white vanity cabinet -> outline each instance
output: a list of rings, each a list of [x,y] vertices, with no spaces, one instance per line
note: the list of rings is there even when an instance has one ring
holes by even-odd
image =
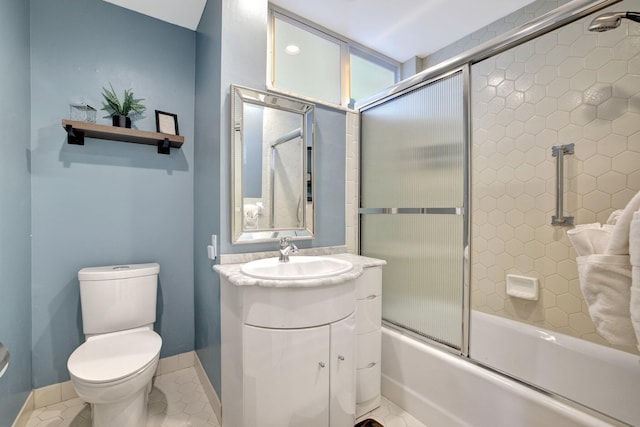
[[[222,371],[222,427],[352,427],[355,421],[356,365],[355,279],[331,285],[301,288],[294,287],[236,286],[223,276],[221,281]]]
[[[382,270],[380,266],[364,268],[363,274],[356,281],[356,288],[357,308],[356,312],[357,320],[356,334],[357,344],[356,350],[357,354],[356,365],[357,378],[356,409],[356,418],[380,406],[381,392],[381,313],[382,275]]]
[[[259,328],[245,325],[244,378],[244,400],[253,403],[253,409],[245,411],[245,426],[304,426],[315,427],[338,426],[354,426],[355,394],[354,347],[355,315],[329,325],[303,329],[277,329]]]

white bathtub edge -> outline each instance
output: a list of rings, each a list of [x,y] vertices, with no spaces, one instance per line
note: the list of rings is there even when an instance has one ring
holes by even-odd
[[[537,427],[541,425],[556,425],[582,427],[603,427],[622,424],[606,422],[561,401],[466,360],[418,341],[390,328],[383,327],[382,393],[390,400],[409,412],[426,425],[445,425],[453,427],[512,427],[515,419],[520,427]]]

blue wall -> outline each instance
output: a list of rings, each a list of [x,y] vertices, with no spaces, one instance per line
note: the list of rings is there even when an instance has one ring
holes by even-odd
[[[316,218],[315,237],[312,243],[313,247],[345,245],[345,212],[346,124],[345,112],[316,105],[315,167],[314,181],[316,194]]]
[[[157,329],[163,337],[162,358],[195,348],[216,390],[220,393],[219,279],[205,253],[211,234],[218,234],[224,253],[273,249],[273,245],[231,245],[229,238],[229,87],[232,82],[265,90],[267,0],[254,10],[231,0],[209,0],[197,33],[97,0],[11,0],[0,5],[0,39],[3,101],[0,109],[5,131],[1,164],[0,268],[5,278],[0,284],[3,297],[0,301],[0,339],[12,349],[12,367],[0,382],[0,423],[11,422],[32,387],[37,388],[69,379],[65,361],[83,340],[77,273],[84,266],[158,261],[161,266]],[[101,103],[100,90],[111,81],[120,94],[127,87],[144,99],[149,111],[135,124],[139,129],[155,130],[153,109],[175,112],[186,141],[182,150],[173,150],[170,156],[157,155],[153,147],[87,138],[85,146],[68,145],[60,121],[69,115],[69,103],[83,100],[99,108]],[[305,246],[339,245],[344,243],[344,113],[319,106],[317,116],[317,238]],[[98,123],[109,124],[100,113]]]
[[[3,0],[0,4],[0,100],[0,127],[4,133],[0,143],[2,150],[0,157],[0,271],[2,275],[0,282],[0,341],[8,346],[11,356],[9,369],[0,380],[0,426],[10,426],[31,390],[31,314],[30,231],[30,187],[28,155],[29,141],[30,84],[29,35],[29,2],[22,0]]]
[[[219,276],[211,271],[212,262],[206,258],[206,247],[209,243],[211,233],[219,236],[219,249],[222,254],[275,250],[275,243],[232,245],[230,235],[230,110],[230,85],[236,84],[262,90],[266,89],[266,60],[268,4],[266,0],[253,1],[250,5],[234,0],[209,0],[198,28],[197,38],[196,101],[195,213],[195,344],[197,353],[215,389],[220,397],[220,323]],[[318,106],[316,110],[316,182],[316,239],[299,243],[299,247],[345,245],[345,181],[346,128],[344,112]]]
[[[249,244],[235,245],[231,243],[230,168],[231,163],[230,146],[230,125],[231,121],[230,104],[230,84],[236,84],[262,90],[266,89],[267,58],[265,53],[267,48],[267,32],[268,4],[266,0],[253,1],[249,7],[242,2],[223,0],[222,38],[221,85],[222,95],[221,126],[221,173],[220,177],[221,191],[220,203],[221,221],[221,253],[243,253],[278,249],[275,243]],[[341,245],[345,245],[345,177],[346,135],[345,112],[318,106],[316,110],[316,173],[314,177],[316,186],[316,239],[296,242],[297,247],[304,248]]]
[[[212,384],[219,394],[221,378],[220,367],[220,304],[219,277],[212,269],[212,261],[207,258],[206,249],[212,234],[220,235],[220,112],[221,29],[222,0],[208,0],[197,31],[196,82],[195,170],[194,177],[194,210],[195,214],[194,233],[194,259],[195,271],[194,286],[195,298],[194,302],[195,316],[195,347],[199,358]]]
[[[221,171],[220,176],[221,194],[220,201],[221,223],[221,253],[240,253],[275,249],[275,244],[249,245],[231,245],[231,198],[230,194],[231,144],[231,83],[260,90],[266,89],[268,4],[267,0],[256,0],[246,4],[232,0],[222,0],[223,4],[222,30],[221,93],[221,127],[219,132],[221,144]]]
[[[195,33],[98,0],[31,0],[32,93],[31,100],[32,246],[33,350],[33,384],[35,388],[67,380],[66,362],[71,352],[83,341],[77,272],[81,267],[126,263],[158,262],[160,266],[157,330],[163,338],[162,357],[193,350],[194,336],[193,190],[195,75]],[[111,81],[119,93],[132,87],[135,95],[144,98],[149,111],[134,125],[143,130],[155,130],[154,109],[176,113],[185,143],[181,150],[172,150],[170,156],[158,155],[152,146],[88,139],[85,146],[68,145],[60,120],[69,116],[69,103],[84,98],[90,105],[101,106],[100,90]],[[98,123],[109,124],[100,113]]]

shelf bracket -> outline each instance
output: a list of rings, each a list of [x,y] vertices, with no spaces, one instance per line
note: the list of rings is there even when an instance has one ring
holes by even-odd
[[[158,141],[157,143],[158,151],[157,149],[158,154],[170,154],[170,143],[169,138],[165,137],[164,140]]]
[[[80,145],[84,145],[84,131],[81,131],[76,129],[74,130],[72,126],[72,125],[67,124],[65,128],[67,132],[67,140],[68,144]]]

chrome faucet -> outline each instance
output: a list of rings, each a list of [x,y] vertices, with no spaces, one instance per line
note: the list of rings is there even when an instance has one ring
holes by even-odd
[[[279,262],[289,262],[289,255],[292,253],[297,253],[299,248],[293,243],[289,237],[282,237],[279,242],[279,250],[280,254],[279,258]]]

